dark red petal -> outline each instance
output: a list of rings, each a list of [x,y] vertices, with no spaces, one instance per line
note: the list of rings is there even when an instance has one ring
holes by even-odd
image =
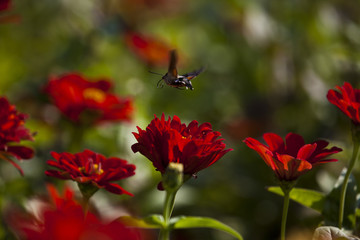
[[[8,146],[7,151],[8,152],[12,153],[16,158],[21,159],[29,159],[33,158],[34,154],[34,150],[28,147],[20,146]]]
[[[120,186],[116,184],[112,183],[108,183],[110,184],[104,185],[104,188],[110,192],[114,193],[115,194],[126,194],[130,196],[135,196],[132,193],[128,192]]]
[[[305,145],[305,142],[302,136],[299,135],[294,133],[288,133],[286,137],[286,148],[285,153],[291,156],[296,157],[301,147]]]
[[[284,142],[282,138],[278,135],[274,133],[265,133],[263,136],[263,137],[265,141],[268,145],[271,152],[281,152],[281,154],[284,150]]]
[[[296,158],[299,159],[304,160],[308,160],[314,152],[317,147],[316,143],[312,144],[307,144],[300,148],[299,152],[298,153]]]
[[[247,138],[243,141],[247,144],[247,146],[255,150],[261,157],[269,167],[274,170],[276,168],[273,161],[273,154],[268,147],[261,143],[257,140],[252,138]]]
[[[65,173],[65,174],[59,171],[53,170],[48,170],[44,172],[46,173],[45,174],[48,176],[57,177],[55,178],[64,179],[68,179],[71,177],[67,176],[69,175]]]

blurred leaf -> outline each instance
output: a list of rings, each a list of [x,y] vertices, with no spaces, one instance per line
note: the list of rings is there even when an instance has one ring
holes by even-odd
[[[123,216],[117,219],[122,222],[127,226],[135,227],[139,228],[154,229],[158,229],[162,228],[163,224],[164,221],[162,216],[160,215],[150,215],[150,216],[143,218],[137,218],[130,216]]]
[[[172,228],[176,229],[191,228],[211,228],[223,231],[241,240],[243,239],[241,235],[232,228],[222,223],[217,220],[211,218],[205,217],[182,216],[181,216],[180,217],[176,217],[171,219],[171,222]]]
[[[346,168],[344,168],[341,173],[332,191],[326,196],[322,213],[326,225],[337,225],[338,223],[339,210],[340,194],[343,183],[344,177],[346,173]],[[355,215],[356,208],[357,204],[356,203],[357,187],[355,179],[352,173],[349,178],[346,194],[346,198],[345,202],[344,213],[343,227],[346,229],[354,229],[354,225],[355,225],[353,216]]]
[[[338,228],[330,226],[323,226],[318,228],[317,228],[314,233],[313,240],[320,240],[324,239],[331,240],[349,240],[353,239],[354,240],[359,238],[350,237]]]
[[[291,199],[305,206],[313,209],[319,212],[323,211],[325,196],[323,193],[313,190],[298,188],[293,188],[291,192],[290,193],[290,199]],[[272,186],[274,187],[268,187],[267,190],[271,192],[275,193],[279,195],[284,196],[284,195],[280,187],[278,187]]]

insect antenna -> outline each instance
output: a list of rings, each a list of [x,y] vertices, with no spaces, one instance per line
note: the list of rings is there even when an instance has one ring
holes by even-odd
[[[149,69],[148,72],[154,74],[162,76],[162,74],[150,71]]]

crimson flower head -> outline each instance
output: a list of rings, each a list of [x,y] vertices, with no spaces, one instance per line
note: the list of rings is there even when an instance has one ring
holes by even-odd
[[[90,212],[84,213],[82,207],[78,202],[74,200],[74,195],[73,190],[66,188],[62,197],[53,186],[48,186],[51,196],[51,202],[40,202],[38,211],[25,213],[18,210],[11,209],[8,213],[7,222],[20,240],[46,240],[50,239],[57,240],[78,240],[82,239],[103,240],[140,240],[140,234],[137,230],[128,228],[119,221],[104,222],[96,215]]]
[[[103,188],[110,192],[117,194],[126,194],[132,196],[134,195],[123,189],[120,185],[119,185],[112,182],[127,178],[135,174],[135,165],[129,163],[125,160],[114,157],[107,158],[101,154],[93,152],[89,150],[84,150],[83,152],[74,154],[68,153],[67,152],[61,153],[52,152],[51,154],[54,159],[47,161],[47,164],[60,170],[48,170],[44,173],[49,176],[55,177],[61,179],[69,179],[77,181],[81,190],[81,185],[94,188],[96,190]]]
[[[0,0],[0,12],[6,10],[8,10],[11,6],[11,0]]]
[[[149,36],[145,36],[138,33],[129,31],[125,35],[125,43],[137,56],[139,58],[144,62],[152,66],[166,66],[168,63],[168,53],[172,48],[164,43],[158,39]]]
[[[249,137],[244,140],[248,147],[254,149],[274,172],[278,179],[282,181],[293,181],[305,173],[312,169],[313,166],[323,163],[337,161],[337,159],[326,159],[329,156],[343,150],[335,146],[330,149],[326,148],[329,143],[323,140],[316,141],[310,144],[305,144],[303,137],[297,134],[292,133],[286,134],[285,143],[279,135],[272,133],[265,133],[263,137],[267,145],[263,144],[257,140]]]
[[[180,121],[179,117],[175,116],[171,120],[170,116],[166,121],[163,113],[161,120],[156,116],[147,127],[145,131],[138,127],[138,133],[133,133],[138,143],[131,145],[134,153],[139,152],[149,159],[153,164],[155,168],[163,174],[171,162],[179,163],[183,164],[183,171],[184,175],[192,176],[201,170],[206,168],[218,161],[221,157],[233,149],[226,149],[222,139],[217,138],[221,135],[218,131],[213,131],[210,123],[204,123],[200,125],[194,119],[188,126]]]
[[[0,24],[5,23],[14,22],[18,22],[20,19],[20,17],[16,15],[12,14],[7,14],[7,11],[11,9],[12,5],[12,1],[10,0],[0,0]]]
[[[342,87],[336,86],[336,88],[340,91],[336,91],[332,89],[328,91],[327,97],[328,101],[336,106],[348,116],[356,126],[360,124],[360,90],[358,89],[354,89],[350,83],[347,82],[346,81]]]
[[[110,92],[112,86],[110,82],[104,79],[100,79],[96,81],[89,81],[82,76],[76,73],[72,73],[57,77],[51,78],[45,88],[45,92],[49,95],[51,99],[60,111],[71,120],[76,123],[89,124],[110,121],[130,121],[133,110],[133,104],[131,99],[118,97]]]
[[[17,160],[26,159],[30,159],[33,157],[34,153],[33,149],[19,145],[15,145],[22,140],[33,140],[33,137],[29,130],[24,126],[27,115],[18,112],[15,106],[10,104],[8,100],[4,97],[0,97],[0,158],[10,162],[13,165],[23,174],[23,172],[19,165],[9,158],[10,156],[19,159]]]

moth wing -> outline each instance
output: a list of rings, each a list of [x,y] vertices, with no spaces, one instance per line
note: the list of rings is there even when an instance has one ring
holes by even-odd
[[[200,74],[200,73],[204,71],[204,69],[206,68],[202,67],[201,68],[192,72],[184,74],[183,76],[187,79],[190,80],[194,78]]]
[[[173,77],[176,78],[178,77],[178,73],[176,68],[177,62],[177,54],[176,50],[172,50],[169,52],[170,64],[169,62],[168,74]]]

